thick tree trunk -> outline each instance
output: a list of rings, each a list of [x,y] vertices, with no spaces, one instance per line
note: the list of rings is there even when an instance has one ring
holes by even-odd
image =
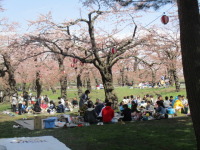
[[[107,67],[103,68],[104,69],[100,70],[100,72],[102,79],[103,84],[105,93],[105,100],[109,101],[113,103],[113,108],[116,109],[117,109],[118,99],[115,93],[114,92],[113,80],[112,71],[110,68],[105,68]]]
[[[15,94],[17,90],[16,89],[16,84],[14,72],[14,69],[10,62],[10,57],[7,55],[3,55],[4,63],[4,64],[6,67],[8,75],[8,82],[10,87],[9,94],[10,96],[14,94],[14,92]]]
[[[80,97],[83,92],[82,91],[82,87],[81,74],[78,74],[77,77],[77,85],[78,93],[78,97]]]
[[[42,87],[40,79],[40,73],[38,70],[36,73],[36,85],[37,97],[38,99],[41,95],[42,89]]]
[[[186,85],[187,95],[189,102],[193,124],[197,142],[197,149],[200,149],[200,116],[199,118],[200,110],[200,99],[199,101],[200,95],[200,27],[199,12],[198,1],[196,0],[178,0],[178,9],[180,24],[180,29],[181,47],[184,76]]]

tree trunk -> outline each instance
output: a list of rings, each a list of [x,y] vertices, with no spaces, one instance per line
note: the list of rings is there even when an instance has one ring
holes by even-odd
[[[56,89],[53,87],[51,87],[51,90],[53,94],[56,94]]]
[[[152,86],[156,85],[156,70],[155,72],[152,68],[151,70],[152,74]]]
[[[61,92],[61,96],[65,101],[67,98],[67,75],[65,74],[64,63],[64,59],[65,57],[61,55],[56,55],[58,60],[60,74],[61,74],[60,80]]]
[[[41,95],[42,89],[42,86],[40,80],[40,73],[38,70],[36,73],[36,85],[37,97],[38,99]]]
[[[118,86],[121,86],[121,81],[120,77],[118,78],[117,79]]]
[[[82,93],[82,86],[81,75],[79,73],[77,76],[77,85],[78,93],[78,97],[80,97]]]
[[[24,95],[26,91],[26,83],[22,83],[22,91]]]
[[[121,70],[120,68],[121,80],[121,86],[124,86],[125,84],[124,69],[123,67]]]
[[[125,76],[125,81],[126,85],[130,86],[129,85],[129,82],[128,75]]]
[[[186,86],[187,95],[189,102],[193,124],[197,142],[197,149],[200,149],[200,116],[199,118],[200,110],[200,103],[199,99],[200,95],[200,27],[199,12],[198,1],[196,0],[178,0],[178,11],[180,23],[180,31],[181,47],[183,67],[184,74]]]
[[[180,85],[179,80],[176,69],[173,69],[172,72],[173,78],[175,82],[176,93],[177,92],[181,91],[180,90]]]
[[[16,88],[16,84],[14,72],[14,69],[10,62],[10,57],[7,55],[3,55],[4,63],[4,64],[6,67],[8,75],[8,82],[10,87],[9,94],[10,96],[17,92]]]
[[[115,93],[114,94],[113,78],[112,74],[112,70],[109,68],[104,67],[104,68],[100,70],[100,72],[102,79],[103,84],[105,93],[105,100],[108,101],[112,102],[113,104],[113,108],[116,109],[117,109],[118,99]]]
[[[67,98],[67,76],[65,75],[63,75],[60,79],[61,92],[61,96],[65,101]]]
[[[174,86],[174,79],[173,74],[171,69],[169,69],[168,72],[169,80],[169,84],[172,86]]]
[[[91,89],[91,81],[89,76],[89,72],[88,74],[87,81],[87,90],[91,91],[92,87]]]

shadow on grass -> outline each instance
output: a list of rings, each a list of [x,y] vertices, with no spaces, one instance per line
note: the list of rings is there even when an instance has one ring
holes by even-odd
[[[191,150],[196,148],[196,143],[192,123],[190,117],[181,117],[183,118],[178,118],[158,120],[135,122],[126,123],[125,125],[117,124],[113,124],[100,126],[92,125],[88,127],[65,128],[53,129],[36,130],[32,131],[24,128],[18,129],[12,127],[15,123],[11,121],[3,122],[0,123],[0,138],[19,137],[23,137],[44,136],[49,135],[53,136],[61,141],[74,150],[88,150],[92,149],[99,150],[119,150],[144,150],[148,149],[161,150]]]

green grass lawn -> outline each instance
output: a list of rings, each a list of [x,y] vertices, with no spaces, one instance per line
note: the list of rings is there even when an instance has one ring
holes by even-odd
[[[196,145],[194,133],[190,117],[181,117],[183,118],[178,118],[158,120],[147,121],[133,122],[127,123],[124,125],[118,123],[116,124],[104,125],[102,126],[92,125],[88,127],[64,128],[36,130],[33,131],[23,128],[20,129],[12,128],[13,122],[9,121],[0,122],[0,138],[23,137],[45,136],[48,135],[54,136],[73,150],[93,150],[91,149],[100,150],[145,150],[149,149],[156,150],[191,150],[196,149]]]
[[[67,128],[51,129],[36,130],[32,131],[24,128],[18,129],[11,127],[15,124],[14,121],[15,120],[26,117],[34,117],[29,115],[16,116],[12,117],[8,115],[0,114],[0,138],[20,137],[24,137],[29,136],[29,137],[51,135],[55,137],[65,144],[73,150],[119,150],[145,150],[149,149],[156,150],[189,150],[196,149],[196,144],[194,132],[191,119],[190,117],[185,117],[168,119],[147,121],[131,122],[127,123],[124,125],[118,123],[116,124],[105,125],[101,126],[93,125],[86,127]],[[118,96],[120,102],[124,96],[133,95],[140,95],[141,97],[146,94],[150,94],[156,96],[156,94],[160,94],[164,97],[165,96],[169,96],[186,95],[184,89],[177,93],[174,88],[150,89],[130,89],[127,87],[120,88],[116,88],[116,92]],[[92,90],[90,96],[93,101],[97,98],[104,99],[104,95],[103,90]],[[56,100],[59,94],[53,94],[49,91],[45,91],[43,95],[48,94],[52,100]],[[77,96],[77,91],[68,91],[68,97],[69,99]],[[10,108],[10,104],[0,104],[0,111],[5,110]]]
[[[181,91],[180,92],[176,92],[174,87],[166,88],[151,88],[139,89],[137,88],[131,89],[128,87],[116,87],[115,90],[115,92],[119,99],[119,101],[122,101],[123,97],[126,96],[134,95],[135,96],[140,95],[138,96],[142,97],[147,94],[153,95],[155,99],[157,97],[156,94],[159,94],[163,96],[170,96],[185,95],[186,97],[186,93],[185,89],[181,89]],[[103,89],[99,90],[95,90],[93,89],[89,95],[89,96],[93,102],[94,100],[95,102],[96,98],[102,99],[100,100],[104,101],[105,97],[104,91]],[[58,90],[56,94],[54,94],[50,91],[45,91],[41,94],[44,95],[48,95],[51,100],[55,100],[55,102],[60,95],[60,93]],[[70,100],[75,97],[78,99],[79,99],[77,94],[77,90],[75,89],[69,89],[67,92],[67,96],[69,100]],[[83,93],[85,90],[86,89],[83,89]],[[34,91],[33,94],[35,94]]]

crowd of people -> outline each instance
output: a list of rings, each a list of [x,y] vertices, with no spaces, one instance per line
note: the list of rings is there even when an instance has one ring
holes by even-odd
[[[57,102],[58,100],[57,106],[56,104],[52,99],[51,101],[47,95],[43,96],[40,97],[36,99],[36,97],[31,94],[26,93],[28,92],[25,93],[18,96],[19,95],[15,94],[13,95],[11,104],[12,108],[12,112],[14,112],[20,115],[26,113],[34,113],[32,114],[39,113],[45,113],[45,112],[50,114],[57,113],[63,113],[67,111],[71,111],[74,109],[72,108],[78,107],[78,102],[76,98],[73,99],[72,102],[67,101],[69,100],[65,100],[59,96]]]
[[[160,94],[156,99],[151,95],[147,94],[142,98],[139,96],[135,96],[131,95],[130,97],[126,95],[120,104],[120,110],[123,114],[125,109],[126,110],[125,113],[128,109],[129,114],[133,119],[134,120],[149,119],[147,118],[156,119],[168,118],[168,115],[172,115],[176,116],[180,113],[178,112],[187,114],[189,113],[189,109],[188,100],[183,96],[179,95],[175,97],[171,96],[170,97],[166,96],[164,99]]]
[[[126,121],[146,120],[161,119],[168,118],[169,115],[173,115],[176,116],[181,113],[188,114],[189,114],[189,108],[187,98],[186,100],[184,96],[179,95],[175,97],[171,96],[170,97],[166,96],[163,100],[163,98],[160,94],[156,99],[151,95],[147,94],[142,98],[139,96],[125,96],[123,100],[121,101],[119,105],[119,109],[116,113],[120,114],[119,120]],[[80,107],[80,112],[83,117],[84,117],[85,121],[92,123],[99,121],[104,121],[102,122],[107,123],[116,122],[112,119],[114,119],[114,111],[111,106],[112,104],[109,102],[102,103],[99,99],[97,99],[95,104],[93,104],[93,102],[88,99],[86,99],[84,105]]]
[[[75,97],[70,101],[64,99],[58,96],[58,104],[56,105],[53,101],[49,99],[47,95],[40,97],[39,99],[35,99],[35,97],[27,93],[23,94],[19,96],[13,94],[12,101],[12,110],[20,115],[23,113],[40,113],[44,112],[49,113],[63,113],[67,111],[71,111],[75,108],[79,109],[79,115],[82,116],[85,122],[94,123],[101,122],[105,123],[109,123],[116,122],[115,117],[117,113],[120,117],[117,119],[124,121],[147,120],[168,118],[168,115],[175,115],[175,116],[179,114],[179,112],[187,114],[189,113],[189,108],[187,99],[183,96],[179,95],[176,97],[171,96],[169,97],[167,96],[163,98],[160,94],[155,98],[151,95],[147,94],[143,97],[137,96],[124,96],[123,100],[120,102],[118,110],[112,110],[112,103],[109,101],[102,102],[100,99],[96,99],[95,103],[91,101],[89,97],[90,91],[86,90],[81,96],[79,102]]]

